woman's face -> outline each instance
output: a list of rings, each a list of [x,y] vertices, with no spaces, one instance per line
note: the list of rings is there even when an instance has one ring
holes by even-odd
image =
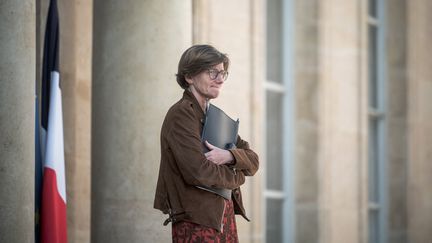
[[[186,78],[186,80],[189,84],[190,89],[195,96],[200,96],[196,98],[207,99],[212,99],[217,98],[224,82],[224,77],[220,72],[224,70],[223,62],[219,64],[214,66],[210,70],[210,71],[206,70],[190,78]],[[210,76],[211,71],[213,76],[215,74],[218,76],[212,80]]]

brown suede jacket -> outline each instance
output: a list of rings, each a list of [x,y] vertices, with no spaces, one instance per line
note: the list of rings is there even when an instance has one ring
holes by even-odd
[[[193,94],[186,90],[180,100],[169,109],[162,126],[161,135],[161,157],[159,173],[154,203],[154,208],[161,210],[165,214],[169,214],[169,218],[165,221],[164,225],[185,220],[216,229],[221,229],[225,198],[198,188],[195,186],[211,186],[221,188],[233,189],[232,197],[234,204],[235,213],[241,215],[247,220],[242,201],[240,187],[245,181],[245,176],[253,176],[258,169],[259,163],[257,154],[250,149],[247,142],[238,137],[236,148],[230,150],[234,158],[234,165],[217,165],[206,159],[202,151],[201,134],[205,115]]]

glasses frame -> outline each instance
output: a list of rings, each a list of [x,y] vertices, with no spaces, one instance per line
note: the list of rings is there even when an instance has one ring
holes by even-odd
[[[207,72],[209,76],[209,77],[211,80],[215,80],[220,76],[218,75],[223,75],[221,76],[223,81],[226,81],[228,77],[229,73],[228,71],[224,70],[219,71],[216,69],[208,69]],[[216,76],[213,75],[216,74]],[[215,77],[212,77],[213,76]]]

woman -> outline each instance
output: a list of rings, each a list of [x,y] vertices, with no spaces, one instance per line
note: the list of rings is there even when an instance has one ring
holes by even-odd
[[[172,234],[173,242],[238,242],[236,225],[234,214],[240,214],[247,220],[242,202],[240,187],[245,181],[245,176],[253,176],[258,169],[258,156],[249,147],[248,143],[238,136],[235,148],[228,150],[220,149],[206,142],[209,152],[203,153],[202,143],[200,139],[208,100],[217,98],[228,75],[229,58],[210,45],[195,45],[186,50],[179,61],[177,79],[178,84],[184,89],[183,97],[169,109],[162,126],[161,135],[161,160],[155,198],[154,207],[169,215],[164,225],[172,221]],[[216,194],[195,187],[202,186],[232,189],[231,200],[227,200]]]

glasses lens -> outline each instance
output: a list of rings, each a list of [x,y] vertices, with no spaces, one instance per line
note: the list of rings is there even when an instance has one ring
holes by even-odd
[[[215,70],[210,70],[209,74],[210,72],[210,78],[212,79],[216,79],[219,73]]]
[[[226,80],[228,75],[228,74],[229,73],[224,70],[219,71],[212,69],[208,70],[208,71],[210,79],[215,80],[213,79],[217,79],[220,74],[220,77],[224,80]]]
[[[224,71],[221,72],[221,73],[223,80],[226,80],[228,76],[228,72]]]

